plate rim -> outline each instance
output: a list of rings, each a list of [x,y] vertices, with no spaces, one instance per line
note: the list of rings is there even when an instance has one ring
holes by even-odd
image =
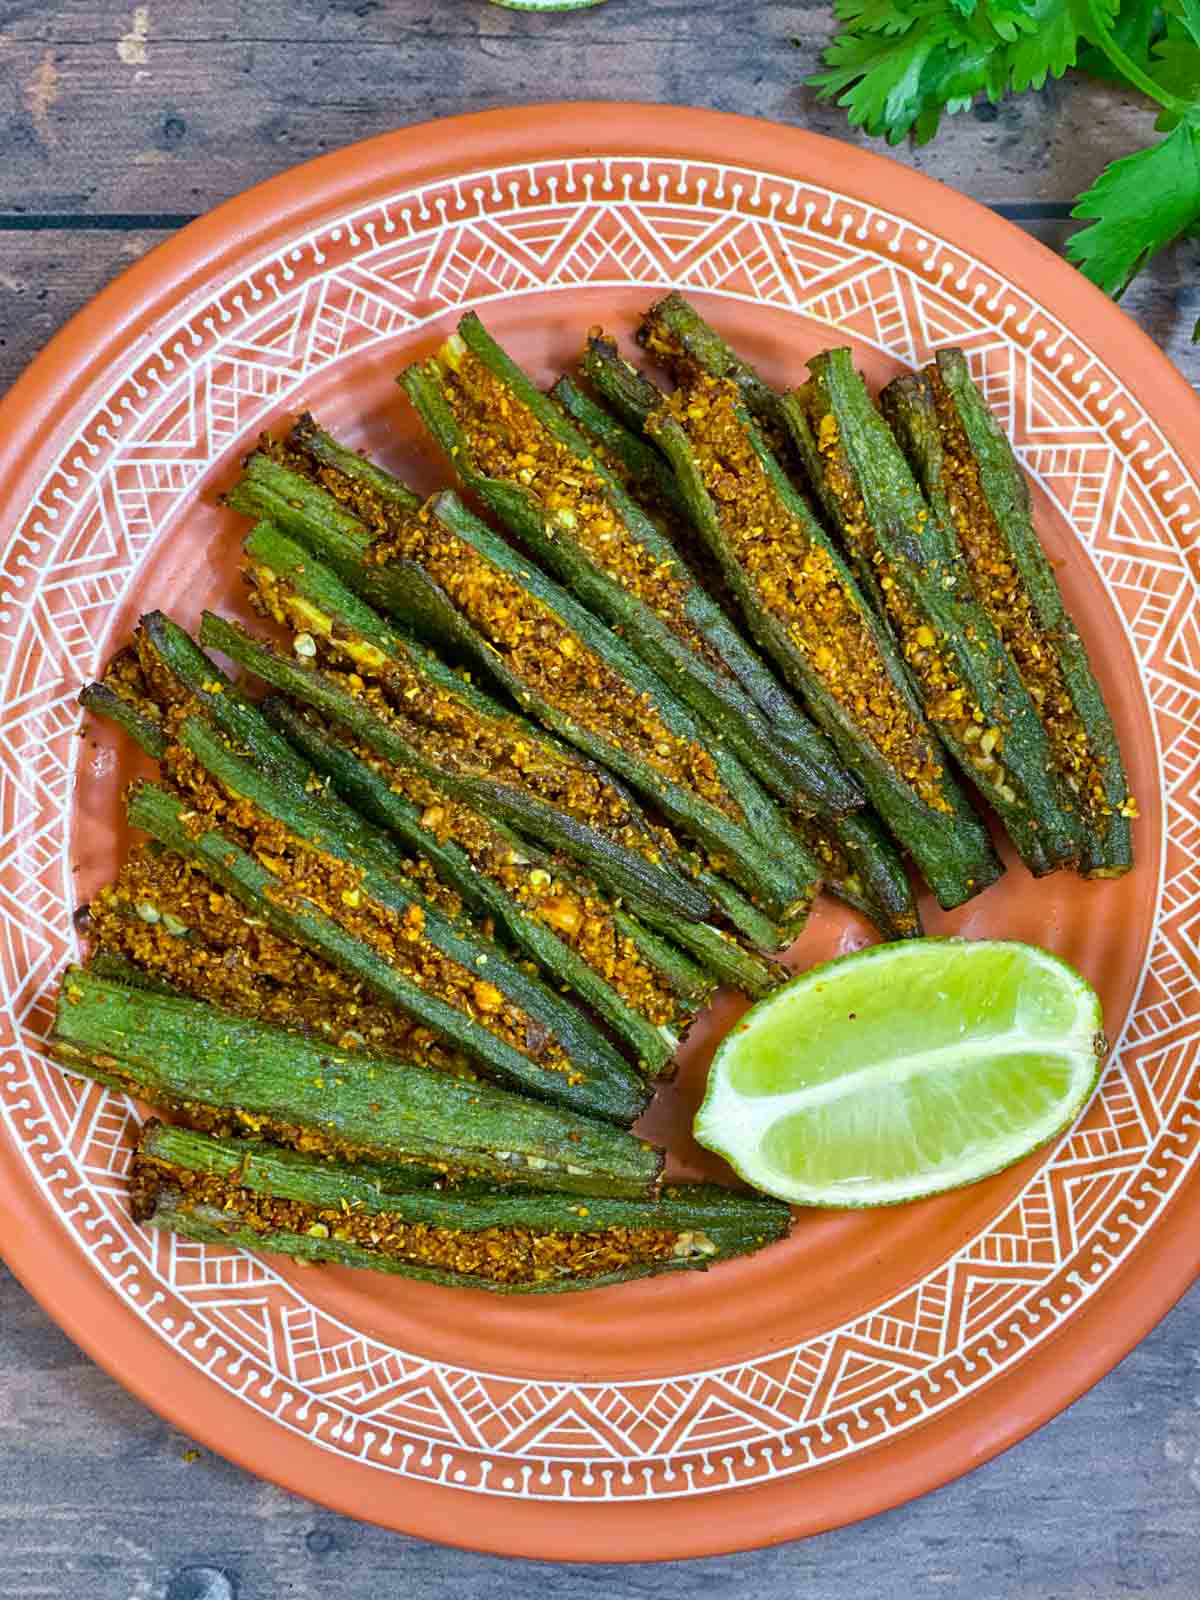
[[[2,1161],[0,1191],[16,1225],[0,1248],[15,1277],[88,1355],[146,1404],[215,1451],[254,1473],[355,1517],[463,1548],[541,1559],[610,1561],[617,1522],[631,1535],[620,1560],[677,1559],[766,1546],[851,1522],[914,1498],[991,1458],[1061,1411],[1125,1356],[1200,1276],[1200,1241],[1190,1250],[1176,1214],[1200,1211],[1200,1188],[1194,1175],[1166,1205],[1159,1224],[1070,1319],[1070,1337],[1087,1348],[1065,1386],[1055,1360],[1065,1325],[1020,1361],[1022,1404],[973,1449],[931,1443],[931,1427],[953,1437],[995,1408],[995,1384],[957,1404],[949,1430],[938,1419],[808,1474],[804,1487],[786,1477],[719,1495],[726,1517],[714,1518],[711,1494],[661,1504],[621,1502],[620,1507],[505,1500],[503,1519],[479,1517],[488,1537],[464,1536],[462,1491],[409,1479],[402,1488],[369,1466],[341,1458],[331,1474],[329,1453],[307,1438],[291,1437],[285,1469],[271,1470],[280,1440],[276,1423],[214,1386],[206,1375],[142,1328],[137,1312],[86,1266],[87,1295],[79,1294],[78,1252],[60,1223],[49,1230],[32,1178],[20,1164]],[[0,401],[0,468],[20,500],[77,412],[87,405],[116,358],[129,355],[128,329],[136,321],[149,339],[159,316],[177,316],[219,265],[256,255],[334,207],[342,212],[383,186],[425,182],[486,163],[565,157],[635,154],[722,161],[826,184],[841,194],[869,201],[891,179],[890,209],[905,217],[937,215],[939,233],[959,215],[971,231],[973,254],[988,260],[993,241],[1007,279],[1041,303],[1073,298],[1069,328],[1087,327],[1088,346],[1108,365],[1116,347],[1122,380],[1183,458],[1200,461],[1200,399],[1146,333],[1066,262],[988,208],[886,156],[783,124],[713,111],[616,101],[591,101],[501,109],[413,125],[341,148],[267,179],[204,214],[128,268],[67,322]],[[164,1393],[141,1371],[136,1352],[150,1341],[173,1381]],[[833,1515],[811,1488],[837,1477],[839,1504]],[[636,118],[637,137],[613,132],[615,106]],[[1114,1293],[1124,1308],[1115,1335],[1108,1315]]]

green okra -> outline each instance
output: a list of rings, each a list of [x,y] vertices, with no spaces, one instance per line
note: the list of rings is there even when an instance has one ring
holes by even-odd
[[[640,345],[679,382],[686,382],[690,374],[698,373],[735,382],[747,413],[767,436],[770,446],[785,446],[789,433],[779,394],[713,329],[683,295],[673,291],[649,309],[635,334]],[[655,408],[654,389],[630,366],[623,375],[616,363],[610,361],[596,368],[595,379],[608,399],[620,393],[642,420]]]
[[[253,733],[256,718],[274,740],[282,733],[287,742],[288,767],[299,749],[304,782],[290,787],[305,813],[319,803],[319,812],[342,831],[357,860],[365,857],[402,874],[413,864],[393,843],[395,837],[419,852],[474,911],[496,917],[516,946],[537,959],[550,975],[599,1011],[647,1072],[658,1076],[668,1071],[679,1043],[679,1032],[716,986],[695,964],[626,914],[619,932],[630,939],[671,989],[654,1010],[671,1012],[671,1024],[651,1021],[632,1007],[600,973],[592,969],[548,923],[531,917],[495,877],[489,877],[456,843],[441,840],[421,822],[421,811],[392,790],[387,781],[352,752],[295,713],[276,709],[269,722],[259,707],[249,706],[238,730]],[[100,714],[115,715],[158,760],[166,754],[171,742],[162,725],[101,684],[90,686],[81,698]],[[529,847],[506,830],[500,830],[511,853],[528,855]],[[317,783],[316,773],[338,780],[332,793]],[[604,914],[582,895],[579,913]],[[277,764],[267,755],[263,763],[278,781]],[[479,816],[477,831],[497,828]],[[267,740],[255,738],[256,752],[262,756]]]
[[[941,905],[948,910],[985,888],[1001,871],[986,830],[949,770],[888,627],[874,612],[841,554],[779,464],[767,438],[778,437],[782,411],[773,394],[680,296],[672,296],[648,313],[638,337],[682,381],[681,395],[696,395],[694,418],[640,378],[642,400],[657,394],[659,404],[642,418],[674,469],[695,529],[717,563],[753,634],[861,778],[877,813],[913,859]],[[896,933],[916,932],[906,908],[900,864],[842,826],[836,847],[864,869],[862,910]],[[729,496],[727,461],[737,460],[740,494]],[[770,545],[761,544],[754,528],[770,526]],[[763,558],[773,552],[783,555],[782,567]],[[751,417],[747,396],[769,432]],[[729,497],[722,500],[709,491],[719,486]],[[842,897],[856,901],[851,883]],[[714,422],[727,432],[713,435]]]
[[[366,940],[355,936],[303,894],[284,886],[280,878],[241,845],[233,833],[205,823],[185,801],[153,784],[136,783],[128,800],[128,821],[192,862],[279,935],[306,947],[364,983],[373,994],[427,1026],[494,1073],[565,1106],[627,1124],[636,1119],[648,1101],[644,1087],[613,1049],[605,1050],[598,1034],[586,1043],[587,1063],[572,1059],[568,1070],[552,1071],[447,1000],[425,988]],[[471,948],[487,957],[479,983],[490,983],[502,960],[499,950],[462,937],[439,918],[434,931],[446,957],[461,967],[477,959]],[[391,879],[384,885],[369,868],[362,891],[399,903],[403,893]],[[547,1043],[549,1029],[533,1034],[532,1047]],[[562,1029],[586,1039],[581,1028]],[[431,917],[422,907],[426,928]]]
[[[475,997],[473,985],[490,989],[493,1011],[503,1014],[511,1032],[510,1007],[528,1038],[540,1041],[528,1054],[508,1048],[503,1063],[495,1058],[494,1044],[487,1044],[483,1064],[531,1092],[597,1111],[635,1108],[644,1097],[634,1076],[610,1043],[576,1006],[511,960],[497,945],[444,914],[396,865],[408,863],[388,835],[371,827],[364,852],[361,833],[346,833],[338,826],[339,807],[330,807],[326,793],[295,796],[278,786],[258,764],[246,760],[201,716],[182,721],[175,737],[224,791],[251,804],[265,820],[358,876],[358,885],[344,893],[405,928],[400,944],[433,951],[457,968],[462,980],[454,988],[453,1008],[480,1022],[489,1039],[497,1034],[486,1005]],[[548,1067],[539,1059],[547,1046],[556,1046],[570,1069]],[[422,972],[417,980],[422,992],[432,992],[430,975]],[[454,1040],[470,1050],[465,1039]]]
[[[1077,801],[1083,834],[1080,870],[1085,877],[1116,877],[1133,865],[1131,818],[1135,814],[1114,726],[1079,632],[1065,608],[1055,575],[1035,530],[1027,480],[1008,439],[974,383],[962,350],[942,349],[923,373],[899,378],[881,392],[881,405],[928,499],[955,536],[978,601],[992,621],[1040,715],[1060,774]]]
[[[548,729],[630,783],[678,828],[726,861],[728,873],[779,912],[802,899],[819,872],[798,838],[793,849],[763,850],[758,838],[788,839],[786,820],[755,780],[727,750],[714,749],[687,709],[610,630],[590,616],[572,597],[493,534],[452,495],[440,495],[430,505],[433,525],[415,518],[406,548],[438,550],[440,529],[459,542],[447,562],[453,583],[477,573],[479,583],[466,585],[464,606],[456,603],[416,556],[401,563],[427,591],[426,617],[444,614],[435,631],[491,676]],[[323,553],[322,518],[315,497],[324,495],[329,523],[341,507],[323,490],[291,472],[292,528],[300,524],[299,506],[306,507],[306,529],[300,545],[266,520],[257,524],[244,544],[252,577],[273,594],[282,586],[305,600],[331,608],[340,584],[332,569],[315,570]],[[362,618],[365,637],[368,624],[363,604],[350,605],[348,593],[337,612],[343,638],[355,629],[352,617]],[[387,657],[393,654],[382,617],[369,618],[371,645]],[[536,651],[523,650],[517,629],[538,639]],[[366,560],[362,569],[373,576],[392,564]],[[392,543],[404,543],[403,527],[393,522]],[[698,782],[714,785],[711,796],[700,792]],[[547,658],[559,664],[554,672],[545,669]]]
[[[241,1141],[215,1139],[158,1124],[147,1128],[135,1156],[130,1180],[135,1220],[200,1240],[295,1256],[301,1259],[392,1272],[446,1285],[513,1293],[539,1293],[599,1287],[665,1271],[702,1268],[785,1237],[791,1212],[781,1203],[707,1185],[667,1187],[657,1200],[555,1197],[549,1194],[450,1192],[392,1184],[391,1177]]]
[[[512,779],[433,743],[419,726],[396,715],[386,718],[328,674],[296,657],[288,657],[228,621],[208,612],[202,621],[201,639],[277,689],[343,726],[383,759],[411,769],[455,797],[583,863],[594,877],[617,894],[627,894],[639,904],[655,905],[672,915],[701,920],[711,911],[711,900],[664,856],[660,843],[615,780],[604,782],[629,819],[628,837],[643,841],[644,854],[601,823],[584,822],[563,807],[549,802]],[[405,665],[427,687],[430,700],[446,696],[490,728],[517,732],[548,766],[591,773],[593,768],[485,696],[416,645],[403,644]],[[309,620],[329,616],[312,606]],[[314,577],[318,563],[309,562],[306,577]]]
[[[708,635],[726,666],[784,742],[794,744],[800,752],[812,749],[821,736],[813,722],[765,661],[746,642],[731,619],[736,614],[722,576],[702,545],[695,551],[688,536],[689,510],[672,468],[659,449],[648,443],[642,433],[649,410],[638,420],[636,435],[612,418],[567,379],[561,379],[553,394],[598,444],[618,475],[626,478],[634,499],[646,499],[667,516],[662,532],[682,555],[686,551],[688,563],[709,593],[715,608],[708,625]],[[632,373],[609,338],[593,334],[588,339],[588,351],[611,349],[609,360]],[[662,401],[661,393],[637,374],[641,398],[652,397],[651,411]],[[835,759],[831,745],[829,760]]]
[[[86,685],[79,695],[79,703],[87,710],[113,723],[134,739],[137,744],[153,759],[158,760],[169,746],[169,737],[161,725],[160,718],[153,714],[159,709],[151,704],[139,705],[130,698],[117,692],[111,685],[102,680]]]
[[[651,485],[660,503],[671,505],[673,542],[682,547],[687,539],[687,522],[697,525],[705,560],[694,563],[731,610],[737,607],[737,591],[730,584],[721,560],[732,560],[740,590],[753,579],[742,571],[731,551],[717,546],[721,516],[702,481],[683,425],[666,410],[666,396],[619,357],[612,341],[594,333],[588,340],[589,369],[615,373],[625,391],[636,387],[642,437],[636,437],[610,418],[603,437],[607,445],[643,479],[650,479],[647,454],[658,464]],[[827,890],[867,915],[888,938],[919,937],[921,923],[909,877],[896,850],[874,817],[864,810],[836,820],[812,819],[801,828],[822,869]],[[773,691],[746,683],[766,714],[785,732],[795,718],[806,716],[773,677]],[[582,421],[598,428],[595,403],[586,401],[568,384],[564,401]],[[669,448],[656,448],[648,442],[664,426],[670,430]],[[660,489],[660,474],[668,475],[673,486],[669,498]],[[747,609],[746,617],[753,630],[754,615]],[[730,476],[722,462],[721,478]]]
[[[439,838],[436,829],[422,821],[423,811],[396,793],[385,777],[332,734],[276,696],[266,703],[270,718],[350,803],[421,853],[475,914],[494,918],[512,945],[537,961],[545,971],[597,1011],[650,1074],[659,1075],[667,1069],[679,1044],[679,1029],[710,994],[714,983],[680,952],[673,951],[631,917],[623,918],[619,930],[678,998],[672,1025],[653,1023],[579,953],[552,924],[525,909],[520,898],[489,870],[482,852],[469,853],[452,838]],[[549,858],[540,856],[518,835],[476,814],[480,834],[486,830],[524,873],[541,871],[547,879],[562,880],[562,869]],[[589,906],[589,891],[576,888],[568,879],[568,889],[581,909]],[[601,903],[593,914],[614,917],[613,909]]]
[[[471,314],[431,367],[410,367],[400,380],[461,479],[591,610],[622,633],[627,643],[777,797],[804,810],[839,815],[860,807],[863,793],[816,732],[807,751],[793,737],[783,743],[723,660],[712,635],[729,630],[728,620],[688,571],[676,550],[620,485],[573,422],[516,367]],[[510,441],[513,470],[529,480],[491,475],[479,457],[481,440],[497,446],[503,431],[497,419],[469,393],[462,377],[471,358],[510,403],[527,435]],[[515,464],[523,450],[542,446],[555,461],[562,452],[571,470],[555,470],[540,484],[533,469]],[[456,403],[475,428],[455,413]]]
[[[1051,746],[1033,703],[992,622],[972,592],[970,579],[945,515],[922,496],[898,444],[868,394],[848,348],[823,353],[810,361],[810,382],[782,400],[784,418],[828,514],[837,527],[863,589],[890,624],[921,695],[925,714],[964,772],[993,807],[1030,870],[1039,875],[1077,861],[1083,845],[1077,807],[1054,762]]]
[[[155,993],[171,996],[179,995],[179,991],[171,984],[144,969],[124,955],[101,948],[90,953],[84,969],[91,975],[133,987],[141,987]]]
[[[492,1084],[459,1078],[400,1059],[361,1050],[342,1051],[298,1033],[257,1023],[193,999],[168,996],[71,967],[63,976],[50,1043],[51,1052],[68,1067],[185,1118],[223,1129],[255,1132],[307,1149],[319,1157],[427,1166],[536,1188],[637,1197],[653,1193],[661,1172],[663,1154],[632,1135],[605,1123],[512,1093]]]
[[[155,761],[161,761],[172,745],[171,721],[190,709],[200,711],[221,731],[294,796],[309,800],[314,790],[314,770],[264,717],[260,708],[244,697],[221,670],[180,626],[159,611],[140,617],[133,651],[121,651],[110,663],[102,680],[86,686],[79,698],[85,708],[123,727]],[[343,832],[365,853],[401,871],[408,863],[389,839],[365,821],[359,812],[330,793],[321,802]],[[123,664],[131,654],[141,661],[140,686],[135,689]]]

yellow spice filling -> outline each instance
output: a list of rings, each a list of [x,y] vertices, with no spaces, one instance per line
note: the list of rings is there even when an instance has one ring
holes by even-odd
[[[159,765],[192,805],[188,825],[199,833],[212,824],[229,833],[272,874],[277,886],[266,893],[278,903],[299,912],[313,905],[385,959],[392,968],[486,1027],[488,1031],[545,1067],[580,1081],[563,1049],[548,1036],[547,1029],[506,998],[487,978],[485,969],[473,971],[446,957],[424,934],[424,911],[415,901],[403,912],[380,904],[363,889],[364,870],[315,848],[240,796],[224,791],[183,745],[171,743]],[[428,870],[435,902],[441,899],[452,916],[462,902]],[[170,706],[165,716],[168,732],[189,711],[185,700]],[[123,666],[127,690],[130,666]]]
[[[455,694],[392,657],[379,667],[354,657],[355,643],[327,631],[314,637],[315,620],[311,608],[298,609],[289,586],[266,569],[255,565],[247,573],[269,615],[300,630],[296,635],[311,644],[334,682],[370,707],[390,728],[434,762],[455,774],[505,784],[542,799],[656,864],[662,859],[661,844],[673,849],[673,841],[663,829],[652,835],[620,788],[597,768],[533,735],[516,716],[491,716],[474,709]],[[345,656],[357,670],[341,671],[330,663]]]
[[[920,689],[927,718],[949,738],[968,749],[970,762],[981,781],[991,785],[998,799],[1011,804],[1016,798],[1000,758],[1003,747],[1003,730],[986,724],[986,718],[957,673],[948,651],[920,615],[909,595],[896,579],[882,550],[878,547],[867,509],[839,437],[836,418],[830,412],[810,416],[823,464],[825,486],[838,504],[843,537],[859,557],[871,562],[887,610],[893,622],[903,656],[912,669]],[[940,809],[952,809],[943,798]],[[806,394],[812,409],[812,391]]]
[[[675,391],[667,406],[688,434],[703,480],[720,513],[722,530],[740,564],[753,578],[761,599],[784,626],[826,688],[898,775],[902,776],[930,807],[947,808],[942,793],[943,769],[927,737],[893,685],[858,606],[847,591],[828,552],[812,539],[778,496],[736,413],[740,397],[735,383],[697,375],[693,387]]]
[[[671,781],[692,789],[736,820],[743,818],[724,790],[710,753],[697,743],[677,735],[666,726],[648,694],[640,693],[560,620],[555,612],[431,514],[423,512],[396,513],[369,490],[326,468],[321,485],[345,505],[376,535],[369,558],[382,566],[398,560],[416,563],[444,590],[466,618],[516,674],[548,702],[594,735],[614,742]]]
[[[447,368],[444,391],[478,469],[490,476],[522,483],[603,571],[652,609],[674,634],[701,655],[716,670],[722,670],[718,656],[686,613],[687,584],[673,561],[662,561],[636,540],[608,501],[604,479],[593,467],[599,453],[582,461],[560,441],[465,347],[456,354],[453,369]]]
[[[978,599],[997,630],[1039,712],[1054,751],[1056,765],[1096,823],[1113,813],[1107,798],[1102,772],[1091,748],[1085,726],[1076,711],[1053,648],[1039,624],[1030,595],[984,495],[977,463],[951,396],[936,365],[925,369],[935,403],[943,451],[943,480],[959,544],[967,564]]]
[[[679,1005],[671,989],[641,960],[634,942],[618,929],[609,908],[593,885],[581,879],[568,883],[549,870],[525,860],[510,840],[495,830],[479,812],[457,802],[412,771],[388,762],[337,729],[322,725],[323,736],[337,739],[386,780],[393,791],[421,809],[421,823],[440,843],[455,842],[467,855],[478,872],[498,883],[529,914],[545,924],[642,1015],[657,1025],[669,1025],[679,1019]]]
[[[712,1255],[715,1249],[706,1236],[653,1228],[609,1228],[588,1232],[561,1232],[524,1227],[467,1230],[407,1221],[387,1212],[369,1212],[349,1206],[326,1209],[256,1193],[217,1176],[190,1172],[141,1154],[134,1157],[132,1180],[135,1218],[143,1221],[153,1215],[161,1190],[176,1191],[171,1197],[183,1212],[202,1206],[234,1214],[243,1225],[263,1235],[283,1232],[354,1244],[390,1260],[457,1273],[500,1284],[533,1284],[568,1278],[586,1280],[629,1269]]]
[[[87,907],[84,927],[93,949],[123,955],[149,974],[165,980],[182,993],[257,1021],[316,1033],[341,1049],[369,1048],[460,1074],[469,1074],[467,1059],[440,1042],[430,1029],[374,999],[360,982],[298,945],[277,935],[181,855],[142,847],[131,853],[115,882],[100,890]]]

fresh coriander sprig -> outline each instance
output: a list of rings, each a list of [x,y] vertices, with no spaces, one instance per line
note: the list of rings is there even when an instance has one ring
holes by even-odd
[[[825,69],[810,79],[823,97],[846,107],[851,123],[895,143],[910,135],[920,144],[935,135],[942,115],[967,109],[981,93],[994,103],[1006,94],[1039,87],[1075,67],[1137,88],[1160,108],[1156,127],[1168,137],[1105,167],[1071,214],[1090,223],[1067,243],[1067,255],[1101,288],[1118,297],[1154,252],[1200,228],[1200,0],[1126,0],[1118,11],[1117,0],[834,0],[842,29],[824,53]]]

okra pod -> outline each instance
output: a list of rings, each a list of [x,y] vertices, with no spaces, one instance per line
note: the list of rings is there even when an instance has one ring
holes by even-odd
[[[620,358],[612,341],[594,333],[589,339],[590,370],[615,371],[625,391],[636,386],[642,431],[654,440],[665,426],[671,437],[665,453],[610,420],[605,433],[606,444],[646,480],[652,471],[643,457],[648,454],[671,479],[671,531],[675,544],[685,546],[690,521],[700,534],[705,560],[694,564],[705,572],[706,582],[733,609],[738,602],[720,562],[733,554],[720,538],[721,511],[736,527],[751,528],[764,509],[753,497],[754,484],[734,472],[728,458],[710,459],[725,494],[720,510],[708,492],[687,429],[704,432],[697,419],[712,408],[678,404],[694,391],[682,391],[676,402],[678,421],[664,395]],[[921,921],[905,867],[875,818],[865,811],[834,820],[812,819],[800,826],[822,869],[827,890],[864,913],[889,939],[919,936]],[[765,712],[784,730],[804,714],[772,677],[767,694],[747,683]],[[763,472],[734,425],[752,476]],[[651,484],[660,504],[666,505],[657,470]],[[590,402],[579,411],[596,425],[596,406]],[[803,564],[788,574],[793,584],[803,581]],[[737,569],[739,589],[753,577]],[[577,406],[576,392],[568,386],[567,403]],[[753,611],[744,610],[753,629]],[[762,639],[770,655],[770,639]],[[808,617],[810,630],[817,619]]]
[[[627,494],[571,420],[514,365],[472,314],[431,366],[409,368],[400,381],[463,481],[590,609],[622,633],[627,643],[777,797],[804,810],[839,815],[862,805],[862,791],[819,736],[805,753],[791,740],[784,746],[725,664],[710,634],[727,621],[650,519]]]
[[[201,641],[229,656],[265,682],[338,723],[385,760],[406,767],[491,816],[580,860],[599,882],[642,903],[657,905],[672,915],[703,919],[711,909],[710,899],[674,865],[632,801],[615,782],[486,697],[416,645],[403,646],[406,686],[394,701],[370,695],[341,676],[280,653],[224,619],[207,612],[201,626]],[[306,612],[311,626],[330,625],[328,613],[311,606]],[[386,660],[377,654],[371,658],[377,669]],[[317,563],[309,562],[308,575],[314,575]]]
[[[259,1133],[325,1157],[403,1164],[411,1160],[453,1171],[566,1192],[642,1196],[654,1191],[661,1171],[662,1154],[634,1136],[607,1124],[514,1094],[488,1083],[457,1079],[397,1058],[359,1051],[339,1051],[303,1035],[265,1026],[189,999],[165,996],[72,967],[63,975],[50,1047],[72,1069],[119,1087],[141,1099],[219,1130]]]
[[[272,855],[273,871],[241,844],[234,830],[207,825],[190,804],[151,784],[134,784],[128,804],[129,821],[201,867],[220,889],[232,894],[282,936],[302,944],[360,980],[374,995],[408,1013],[500,1076],[569,1107],[628,1124],[637,1118],[648,1098],[643,1086],[612,1048],[605,1050],[598,1034],[589,1042],[577,1027],[570,1057],[543,1022],[535,1022],[521,1049],[513,1040],[522,1010],[490,978],[501,969],[502,958],[495,947],[474,946],[488,961],[477,969],[467,940],[418,905],[406,922],[394,910],[402,896],[398,887],[376,883],[370,868],[345,891],[324,858],[309,850],[305,866],[312,874],[312,893],[359,894],[366,913],[382,908],[383,933],[368,938],[344,925],[312,899],[301,869],[286,879],[279,874],[284,859]],[[494,1025],[486,1027],[468,1009],[471,995]],[[423,986],[424,981],[449,990],[456,1004]],[[400,922],[389,947],[383,936],[392,920]],[[436,935],[437,943],[421,941],[426,928]],[[500,981],[512,988],[507,973]]]
[[[438,633],[506,689],[526,713],[642,792],[671,822],[725,862],[726,871],[780,912],[801,898],[819,873],[799,840],[791,852],[783,815],[734,756],[712,745],[689,712],[614,634],[483,525],[453,495],[441,495],[426,514],[390,518],[365,571],[400,565],[432,593],[426,615],[439,608],[446,614]],[[322,527],[342,508],[323,489],[271,463],[294,482],[286,497],[293,507],[291,527],[299,528],[301,505],[307,517],[302,546],[268,522],[259,522],[245,541],[249,572],[270,608],[288,610],[288,595],[332,603],[338,579],[311,569],[323,553]],[[370,642],[386,657],[393,655],[381,617],[371,617]],[[363,607],[344,604],[338,611],[340,639],[353,632],[352,615],[362,616]],[[762,849],[761,836],[777,841],[773,850]],[[369,547],[371,534],[359,524]]]
[[[679,292],[672,292],[650,308],[643,318],[635,337],[656,363],[667,369],[678,382],[686,385],[692,374],[703,373],[713,378],[729,380],[737,386],[746,411],[774,445],[782,445],[789,435],[779,396],[748,363],[744,361]],[[623,392],[640,407],[645,402],[645,390],[639,390],[632,378],[627,378]],[[615,387],[620,378],[619,372],[611,371],[610,380]]]
[[[264,523],[257,525],[247,543],[252,577],[271,615],[296,627],[309,627],[328,643],[328,651],[351,656],[360,669],[382,683],[394,703],[398,692],[410,701],[414,662],[428,677],[432,669],[462,703],[469,689],[462,680],[389,627],[381,617],[342,584],[334,573],[271,525]],[[748,774],[741,772],[736,798],[744,810],[736,817],[678,787],[670,796],[660,783],[656,792],[665,809],[669,800],[678,821],[690,820],[693,833],[714,852],[720,850],[728,872],[761,898],[771,911],[786,917],[809,901],[818,879],[814,863],[798,840],[790,860],[763,847],[753,835],[757,832],[769,837],[784,825],[776,808]],[[542,749],[552,749],[562,770],[567,756],[578,766],[584,759],[515,718],[472,689],[473,718],[478,726],[481,711],[495,725],[498,713],[508,728],[519,727],[522,744],[537,739]],[[588,765],[592,787],[621,796],[620,805],[631,816],[622,836],[636,847],[652,837],[634,826],[630,802],[610,768]],[[725,757],[718,774],[725,778],[732,758]],[[526,659],[535,663],[540,652],[525,648]],[[646,899],[636,885],[628,890],[635,898]],[[651,846],[661,861],[661,838]],[[668,757],[674,746],[664,745]]]
[[[255,764],[242,758],[203,717],[188,717],[176,730],[179,742],[207,776],[194,790],[207,811],[212,803],[212,780],[237,803],[221,821],[247,833],[260,858],[278,864],[281,884],[332,909],[332,918],[354,937],[383,955],[424,994],[437,995],[488,1035],[482,1063],[530,1091],[600,1114],[635,1112],[645,1098],[634,1075],[611,1044],[576,1006],[520,967],[489,939],[478,937],[463,920],[445,914],[434,898],[393,866],[390,837],[372,828],[368,854],[353,834],[342,833],[325,794],[292,796]],[[495,1058],[494,1039],[506,1047],[503,1062]],[[470,1050],[471,1044],[460,1035],[455,1042]]]
[[[968,777],[996,811],[1027,866],[1037,876],[1077,861],[1083,842],[1076,806],[1054,763],[1052,748],[1034,705],[988,615],[973,595],[970,578],[943,513],[924,498],[896,441],[867,392],[848,348],[823,353],[809,363],[811,378],[804,388],[784,396],[782,406],[791,434],[830,517],[836,525],[864,590],[888,619],[923,700],[925,714]]]
[[[594,1008],[633,1051],[646,1071],[659,1076],[673,1059],[681,1030],[714,985],[687,958],[662,951],[658,942],[631,917],[619,924],[613,909],[592,886],[582,886],[514,833],[434,791],[424,810],[403,798],[383,774],[324,728],[275,696],[267,703],[270,718],[347,800],[423,854],[476,915],[494,918],[513,944]]]
[[[388,1177],[240,1141],[220,1140],[158,1124],[146,1128],[130,1173],[135,1220],[189,1237],[322,1262],[392,1272],[441,1284],[512,1293],[594,1288],[673,1270],[703,1268],[786,1236],[791,1214],[781,1203],[701,1184],[668,1188],[655,1201],[557,1198],[549,1194],[464,1194],[393,1186]]]
[[[231,894],[224,893],[196,864],[152,841],[131,851],[114,882],[97,891],[78,920],[89,941],[89,967],[114,977],[131,968],[146,983],[165,985],[170,992],[205,1001],[256,1021],[305,1031],[344,1050],[365,1047],[417,1060],[446,1072],[472,1075],[471,1059],[436,1036],[428,1027],[371,994],[361,981],[300,944],[281,936]]]
[[[561,380],[553,392],[563,406],[587,430],[608,465],[636,499],[647,502],[663,524],[662,532],[681,555],[686,551],[689,563],[711,596],[715,609],[707,630],[724,663],[785,743],[794,743],[800,752],[812,748],[821,737],[813,722],[769,666],[744,640],[731,619],[738,612],[718,567],[703,544],[696,550],[688,536],[689,509],[669,462],[642,435],[646,419],[664,397],[638,374],[642,398],[652,397],[650,409],[639,420],[636,435],[611,418],[567,379]],[[595,333],[588,338],[589,351],[611,347],[612,361],[627,369],[611,340]],[[837,759],[831,746],[829,761]]]
[[[1001,870],[986,831],[950,771],[887,626],[874,612],[842,556],[780,465],[769,440],[780,441],[783,413],[779,400],[681,297],[673,294],[650,311],[637,337],[680,380],[678,395],[643,414],[645,423],[672,464],[698,534],[717,562],[754,635],[861,778],[878,814],[913,859],[943,908],[956,906],[994,881]],[[874,871],[873,914],[886,926],[889,905],[902,906],[897,864],[868,849],[864,858]],[[854,839],[837,839],[833,846],[852,857],[859,854]],[[639,404],[658,391],[639,377]],[[902,909],[898,933],[915,930]]]
[[[897,379],[881,392],[881,405],[925,493],[955,538],[978,599],[1010,654],[1043,723],[1057,769],[1077,803],[1084,838],[1079,870],[1086,877],[1108,878],[1123,875],[1133,864],[1131,822],[1137,807],[1131,800],[1115,730],[1077,627],[1065,608],[1054,573],[1034,528],[1027,480],[1008,440],[973,381],[961,349],[943,349],[922,373]]]

